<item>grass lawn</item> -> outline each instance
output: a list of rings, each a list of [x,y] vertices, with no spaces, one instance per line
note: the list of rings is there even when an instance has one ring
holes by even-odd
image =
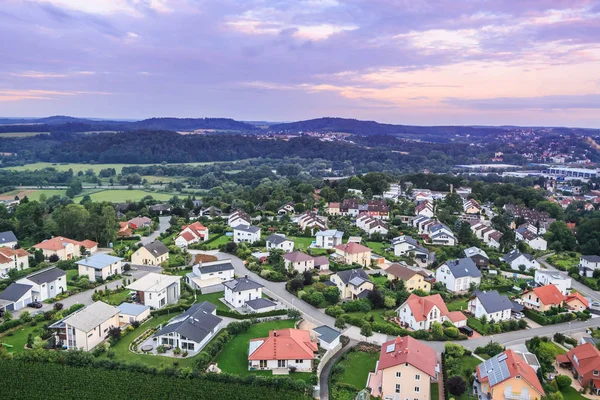
[[[30,200],[39,201],[41,195],[45,195],[47,199],[55,195],[64,196],[66,195],[66,190],[54,189],[17,189],[1,194],[0,198],[4,200],[12,200],[17,196],[21,199],[27,196]]]
[[[219,300],[220,298],[224,297],[224,292],[218,292],[214,293],[197,295],[196,302],[197,303],[199,303],[205,301],[209,302],[215,305],[219,310],[224,311],[231,311],[226,305]]]
[[[120,292],[112,292],[107,296],[102,296],[100,300],[108,304],[115,306],[117,306],[129,299],[130,295],[130,291],[128,290],[124,290]]]
[[[555,355],[564,354],[568,353],[567,352],[566,350],[556,344],[557,343],[552,342],[548,342],[554,347],[554,351]]]
[[[459,300],[455,300],[451,302],[446,304],[449,311],[463,311],[467,309],[467,305],[468,301],[467,299],[463,299]]]
[[[578,265],[580,260],[580,253],[574,253],[576,257],[570,257],[569,252],[564,252],[548,257],[547,260],[549,263],[557,267],[567,269]]]
[[[466,378],[470,377],[474,372],[477,365],[479,365],[482,361],[473,356],[466,356],[466,355],[461,358],[461,369],[463,373],[463,376]]]
[[[31,332],[33,338],[40,335],[42,331],[42,323],[38,323],[35,327],[29,326],[29,324],[15,331],[11,334],[3,336],[0,340],[5,344],[14,346],[10,351],[14,353],[25,351],[24,346],[26,345],[28,336]]]
[[[374,252],[380,255],[384,255],[385,253],[385,249],[389,247],[390,246],[388,243],[380,242],[368,241],[367,243],[367,247],[371,248]]]
[[[430,385],[430,398],[431,400],[435,400],[439,399],[439,386],[437,382],[432,382]]]
[[[289,239],[293,241],[294,241],[294,248],[295,250],[306,249],[310,246],[315,239],[312,237],[298,237],[290,236]]]
[[[28,164],[21,166],[8,167],[7,170],[20,171],[27,171],[38,170],[46,168],[54,168],[58,171],[67,171],[71,168],[76,175],[80,171],[84,172],[91,168],[97,175],[102,169],[110,168],[114,168],[117,174],[120,174],[123,167],[128,166],[141,166],[139,167],[154,165],[161,165],[159,164],[96,164],[74,163],[60,163],[38,162],[36,163]],[[194,166],[216,164],[222,162],[196,162],[192,163],[182,163],[182,164]],[[231,161],[222,161],[226,163]],[[179,163],[174,165],[180,165]]]
[[[70,283],[73,277],[78,275],[78,270],[76,269],[72,269],[74,270],[68,270],[67,273],[66,277],[67,281],[67,289],[69,290],[75,288]]]
[[[138,201],[147,196],[152,196],[154,200],[165,201],[170,199],[174,196],[173,194],[149,192],[142,190],[125,190],[111,189],[109,190],[103,190],[90,195],[92,201],[97,202],[107,201],[108,202],[115,202]],[[84,197],[80,196],[73,199],[76,204]]]
[[[393,326],[398,327],[398,325],[390,323],[384,319],[384,313],[389,310],[383,309],[374,309],[367,313],[366,313],[358,311],[359,312],[352,312],[346,313],[346,315],[365,318],[368,315],[372,315],[374,318],[374,322],[393,325]]]
[[[354,386],[356,389],[361,390],[366,387],[369,372],[374,371],[376,363],[379,358],[379,352],[369,353],[358,351],[351,351],[345,355],[343,360],[339,361],[339,365],[344,366],[344,371],[337,376],[337,382]]]
[[[480,321],[476,318],[472,317],[468,317],[467,324],[470,327],[479,333],[481,333],[482,327],[483,327]]]
[[[587,397],[584,396],[571,386],[570,386],[565,389],[561,390],[564,400],[587,400]]]
[[[220,245],[225,244],[231,241],[232,241],[232,237],[227,236],[223,233],[222,235],[213,241],[207,244],[206,246],[211,249],[217,249]]]
[[[282,320],[280,321],[271,321],[252,325],[247,332],[236,335],[227,343],[221,353],[216,357],[215,361],[224,373],[225,372],[243,376],[254,375],[272,376],[272,371],[249,371],[247,358],[249,342],[253,338],[267,337],[270,330],[277,329],[290,328],[294,327],[295,320]],[[288,375],[293,378],[307,380],[311,377],[312,373],[295,373]]]
[[[373,283],[378,287],[383,287],[387,281],[387,276],[384,275],[380,276],[373,276],[371,275],[370,277]]]

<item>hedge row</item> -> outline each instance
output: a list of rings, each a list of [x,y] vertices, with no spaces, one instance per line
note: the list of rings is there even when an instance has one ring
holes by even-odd
[[[579,317],[581,320],[587,320],[575,313],[568,313],[560,314],[549,316],[544,315],[536,311],[528,309],[525,309],[524,312],[525,316],[537,323],[544,326],[549,325],[561,323],[571,321]]]
[[[267,317],[274,316],[278,316],[287,315],[288,310],[283,309],[268,311],[269,312],[246,314],[242,314],[237,312],[229,311],[224,311],[217,309],[217,315],[237,319],[250,319]]]

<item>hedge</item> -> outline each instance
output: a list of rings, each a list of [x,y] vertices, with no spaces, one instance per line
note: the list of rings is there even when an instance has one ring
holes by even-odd
[[[566,313],[549,316],[547,316],[536,311],[528,309],[525,309],[524,312],[525,316],[529,318],[535,322],[541,325],[550,325],[565,322],[571,321],[578,318],[585,320],[581,314],[570,313]]]
[[[284,309],[274,310],[266,312],[261,313],[243,314],[236,312],[228,311],[224,311],[217,309],[217,315],[237,319],[250,319],[267,317],[274,316],[278,316],[287,315],[288,310]]]
[[[499,292],[504,292],[512,290],[513,286],[514,285],[482,285],[480,288],[480,290],[485,290],[487,291],[491,290],[495,290]]]

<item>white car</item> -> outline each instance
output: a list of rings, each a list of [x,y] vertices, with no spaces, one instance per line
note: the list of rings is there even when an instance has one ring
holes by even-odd
[[[524,318],[524,314],[519,312],[515,313],[514,312],[513,316],[515,319],[519,319]]]

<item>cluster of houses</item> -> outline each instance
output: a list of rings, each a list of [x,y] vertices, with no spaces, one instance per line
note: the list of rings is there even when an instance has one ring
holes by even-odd
[[[419,234],[430,243],[433,245],[446,246],[452,246],[456,245],[457,241],[452,230],[449,227],[433,218],[425,216],[417,216],[411,220],[411,226],[417,229]]]
[[[143,216],[138,216],[127,221],[120,222],[120,227],[117,236],[121,238],[131,237],[136,229],[137,230],[152,227],[152,221],[150,218]]]
[[[330,215],[336,215],[357,217],[361,214],[365,214],[376,218],[385,220],[389,219],[389,206],[385,200],[370,200],[363,202],[358,199],[344,199],[342,203],[336,202],[332,202],[328,204],[327,213]]]

